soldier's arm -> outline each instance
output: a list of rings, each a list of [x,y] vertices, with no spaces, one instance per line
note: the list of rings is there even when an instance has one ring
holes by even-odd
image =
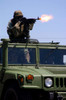
[[[13,26],[12,22],[11,21],[8,23],[7,30],[8,35],[10,35],[14,34],[15,30],[20,30],[20,21],[19,21]]]

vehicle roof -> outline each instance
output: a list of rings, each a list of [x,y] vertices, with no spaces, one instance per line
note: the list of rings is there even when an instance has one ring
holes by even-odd
[[[12,43],[8,42],[8,46],[40,46],[45,47],[43,46],[48,47],[62,47],[63,49],[63,46],[66,50],[66,45],[60,45],[59,42],[55,42],[51,41],[53,42],[38,42],[34,43],[36,42],[26,43]],[[3,42],[3,40],[5,41],[9,41],[9,39],[4,39],[3,38],[1,43],[0,41],[0,48],[2,46]]]

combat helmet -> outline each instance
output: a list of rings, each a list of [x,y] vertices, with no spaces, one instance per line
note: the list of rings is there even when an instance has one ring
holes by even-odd
[[[14,12],[14,17],[21,16],[23,16],[22,12],[19,10]]]

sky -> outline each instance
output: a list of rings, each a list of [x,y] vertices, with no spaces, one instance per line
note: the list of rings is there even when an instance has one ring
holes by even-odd
[[[24,17],[29,18],[33,18],[42,17],[40,16],[44,14],[51,15],[53,16],[53,19],[47,22],[44,22],[44,23],[38,20],[36,22],[34,25],[33,30],[30,31],[30,38],[32,39],[36,39],[40,41],[38,42],[52,42],[52,41],[56,42],[60,42],[61,45],[66,45],[66,0],[0,0],[0,41],[3,38],[9,38],[8,34],[7,33],[7,27],[9,20],[13,18],[14,11],[19,10],[21,10],[24,16]]]

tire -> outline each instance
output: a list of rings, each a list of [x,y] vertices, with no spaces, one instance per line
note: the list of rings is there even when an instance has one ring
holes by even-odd
[[[0,100],[33,100],[32,95],[31,93],[23,89],[23,90],[18,88],[17,84],[16,86],[14,85],[10,86],[12,85],[8,86],[6,89],[5,87],[2,95],[2,99]]]
[[[19,89],[14,86],[10,86],[12,87],[6,87],[8,88],[4,89],[3,93],[2,100],[20,100],[20,94],[19,96],[20,92],[19,94]]]

